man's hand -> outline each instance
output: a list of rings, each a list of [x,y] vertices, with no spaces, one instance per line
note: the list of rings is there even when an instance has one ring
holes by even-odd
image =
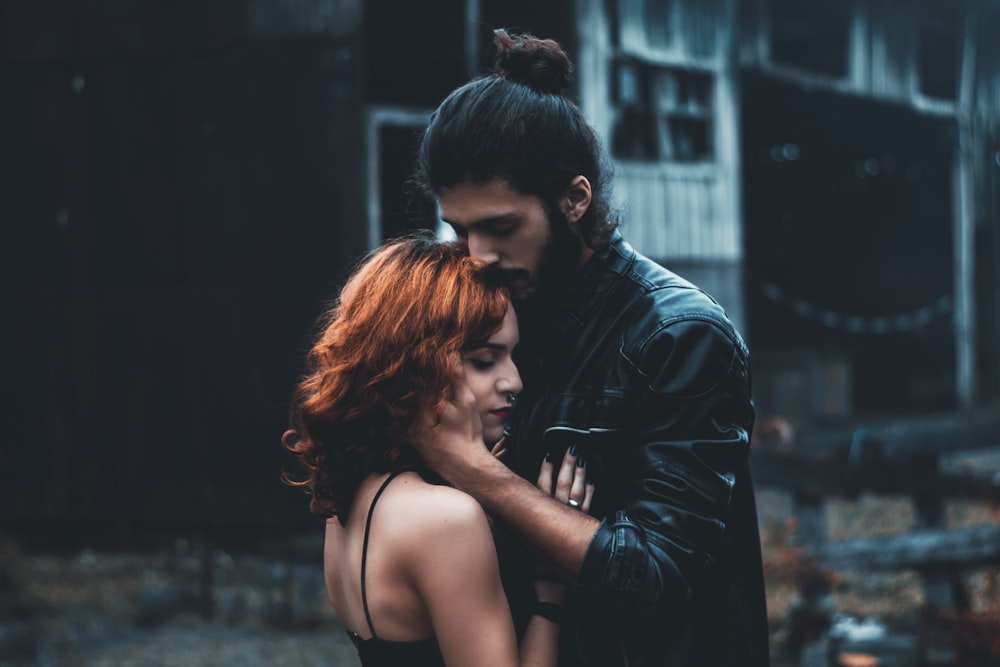
[[[453,485],[477,499],[490,514],[508,526],[553,567],[568,577],[575,577],[599,523],[597,519],[568,505],[567,501],[580,495],[582,485],[583,501],[589,502],[588,494],[593,494],[593,485],[586,485],[585,470],[576,471],[576,455],[570,455],[574,464],[561,466],[553,481],[542,490],[517,475],[487,448],[482,438],[482,425],[474,395],[466,380],[460,364],[456,364],[453,393],[439,415],[428,415],[413,435],[413,443],[427,466]],[[550,461],[546,467],[550,475],[555,472]]]
[[[427,466],[445,479],[462,489],[461,482],[466,472],[482,464],[483,459],[495,460],[483,441],[482,424],[475,397],[465,377],[460,358],[456,358],[452,394],[439,414],[427,416],[416,430],[413,443]]]

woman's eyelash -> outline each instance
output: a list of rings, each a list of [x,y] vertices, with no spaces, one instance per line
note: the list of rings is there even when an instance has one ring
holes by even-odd
[[[489,360],[479,359],[472,358],[470,361],[474,367],[479,370],[485,370],[490,368],[493,366],[493,362]]]

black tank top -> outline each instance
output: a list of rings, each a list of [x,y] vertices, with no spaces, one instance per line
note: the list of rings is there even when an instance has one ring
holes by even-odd
[[[368,512],[364,537],[361,567],[361,593],[364,612],[371,635],[370,639],[362,639],[357,633],[348,631],[348,635],[356,647],[363,667],[392,667],[412,665],[422,667],[446,667],[437,642],[435,638],[404,642],[396,642],[384,640],[378,637],[374,629],[367,602],[366,585],[367,552],[372,519],[376,503],[390,482],[402,471],[391,473],[375,494]]]

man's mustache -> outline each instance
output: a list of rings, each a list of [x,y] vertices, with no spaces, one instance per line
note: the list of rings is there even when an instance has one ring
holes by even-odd
[[[492,282],[496,282],[506,286],[522,284],[531,278],[531,274],[527,269],[519,268],[503,267],[492,265],[484,268],[484,274],[487,279]]]

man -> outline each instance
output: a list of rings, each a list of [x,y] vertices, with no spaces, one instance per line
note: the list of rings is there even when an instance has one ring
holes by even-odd
[[[757,517],[747,460],[753,418],[747,349],[720,306],[696,287],[637,254],[614,228],[606,198],[608,184],[599,142],[577,108],[566,96],[570,62],[556,42],[496,32],[498,56],[494,75],[474,80],[453,92],[437,109],[422,139],[417,178],[437,200],[441,214],[473,256],[481,258],[502,275],[516,300],[522,331],[521,365],[526,387],[513,414],[504,463],[485,451],[469,390],[458,379],[455,400],[419,448],[427,463],[451,483],[474,496],[531,551],[540,554],[577,583],[574,598],[557,618],[550,609],[532,609],[515,590],[510,594],[514,614],[538,613],[561,624],[560,665],[688,665],[767,665],[767,630]],[[597,488],[591,517],[545,495],[516,473],[532,474],[542,458],[559,456],[569,447],[585,460]]]

